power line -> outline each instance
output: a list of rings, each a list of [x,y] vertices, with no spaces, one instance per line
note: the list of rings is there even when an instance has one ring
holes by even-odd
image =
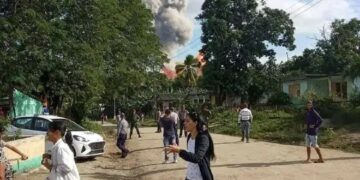
[[[289,10],[298,4],[303,3],[301,2],[306,2],[306,0],[297,0],[297,2],[296,2],[289,7],[284,10],[287,11]]]
[[[305,4],[291,12],[288,14],[293,14],[297,12],[302,11],[300,10],[307,6],[313,2],[315,1],[313,0],[308,0],[310,1],[302,0],[307,3],[305,3]]]
[[[306,9],[305,9],[299,13],[293,16],[292,19],[293,19],[304,13],[313,8],[322,2],[324,0],[320,0],[318,1]]]
[[[289,13],[290,16],[300,10],[300,12],[294,15],[291,19],[293,19],[299,16],[304,13],[313,8],[317,5],[324,0],[320,0],[316,2],[310,6],[308,8],[304,9],[303,8],[315,1],[316,0],[311,0],[307,2],[306,1],[307,0],[299,0],[298,2],[292,5],[286,9],[286,10],[290,9],[296,5],[302,2],[306,2],[304,5]],[[185,50],[180,51],[179,53],[174,56],[173,56],[169,59],[172,59],[184,54],[188,52],[188,50],[189,50],[195,47],[196,46],[190,46],[189,48],[189,45],[194,43],[195,42],[200,40],[201,35],[189,43]],[[304,10],[301,10],[302,8]],[[194,44],[197,45],[199,44]]]

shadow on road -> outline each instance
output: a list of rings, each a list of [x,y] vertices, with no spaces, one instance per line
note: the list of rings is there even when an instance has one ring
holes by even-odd
[[[235,144],[243,142],[239,140],[239,141],[228,142],[214,143],[216,145],[231,144]]]
[[[148,148],[140,149],[130,150],[130,154],[137,152],[146,151],[150,150],[159,149],[159,150],[165,148],[163,147],[151,147],[153,148]]]
[[[289,161],[279,162],[259,163],[246,163],[232,164],[214,165],[211,167],[225,167],[232,168],[249,167],[262,167],[279,166],[287,165],[302,164],[306,164],[304,160],[299,160],[297,161]],[[346,157],[330,158],[324,160],[326,161],[331,161],[348,160],[356,160],[360,159],[360,156],[356,157]]]
[[[288,165],[301,164],[305,164],[303,160],[299,160],[297,161],[288,161],[280,162],[258,163],[249,163],[229,164],[225,164],[213,165],[211,166],[213,169],[225,167],[230,168],[247,168],[260,167],[281,166]],[[161,169],[150,171],[143,172],[135,175],[133,176],[122,176],[117,177],[117,175],[113,176],[114,175],[98,174],[93,174],[92,178],[96,176],[107,179],[112,179],[116,178],[121,179],[121,178],[126,179],[137,179],[142,178],[146,176],[152,175],[160,173],[163,173],[175,171],[186,170],[186,168],[182,167],[184,168],[177,168]],[[137,170],[141,168],[146,167],[152,166],[161,165],[161,163],[153,163],[155,164],[150,164],[138,166],[137,167],[120,169],[121,168],[104,168],[104,169],[125,170]],[[360,156],[356,157],[346,157],[330,158],[324,160],[326,161],[330,161],[351,160],[359,160]]]

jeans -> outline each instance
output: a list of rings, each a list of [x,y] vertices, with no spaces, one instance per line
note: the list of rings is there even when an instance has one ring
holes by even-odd
[[[127,134],[122,134],[120,133],[117,140],[117,144],[116,144],[118,148],[122,151],[122,154],[123,156],[127,154],[129,151],[126,147],[125,144],[127,138]]]
[[[137,122],[136,124],[131,124],[130,131],[130,138],[131,138],[133,133],[133,129],[135,128],[139,137],[141,137],[140,133]]]
[[[157,131],[155,132],[161,132],[161,126],[160,121],[156,121],[157,125]]]
[[[185,137],[187,137],[187,132],[184,128],[184,120],[180,120],[180,136],[181,138],[184,130]]]
[[[251,124],[250,121],[241,121],[241,127],[242,135],[242,139],[243,141],[246,136],[246,140],[249,141],[250,131]]]
[[[175,141],[178,146],[179,146],[179,142],[178,129],[178,124],[176,124],[175,128],[176,126],[175,133]]]
[[[164,147],[166,147],[170,145],[175,145],[176,143],[176,137],[175,135],[169,136],[164,135],[163,140]],[[165,160],[168,160],[169,159],[166,149],[165,152]],[[173,159],[176,160],[177,158],[177,154],[175,153],[173,153]]]

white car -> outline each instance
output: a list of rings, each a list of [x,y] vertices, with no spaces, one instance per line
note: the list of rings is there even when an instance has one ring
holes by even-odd
[[[61,117],[49,115],[37,115],[33,116],[29,116],[17,117],[12,121],[10,126],[7,129],[7,134],[10,136],[14,136],[17,132],[22,137],[32,136],[37,135],[46,135],[47,133],[49,123],[55,121],[59,121],[65,123],[66,129],[67,127],[67,132],[64,137],[64,141],[68,144],[70,148],[73,152],[76,158],[90,158],[98,156],[104,154],[105,142],[102,136],[93,132],[88,131],[79,125],[72,121],[68,119]],[[46,145],[46,152],[50,152],[53,145],[53,143],[47,140]]]

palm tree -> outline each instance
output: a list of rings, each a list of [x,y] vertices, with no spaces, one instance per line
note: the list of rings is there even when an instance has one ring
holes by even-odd
[[[185,60],[184,63],[185,64],[179,64],[175,66],[176,73],[178,78],[182,78],[184,80],[187,87],[193,87],[197,85],[198,75],[198,68],[199,68],[197,60],[192,55],[188,55]]]

